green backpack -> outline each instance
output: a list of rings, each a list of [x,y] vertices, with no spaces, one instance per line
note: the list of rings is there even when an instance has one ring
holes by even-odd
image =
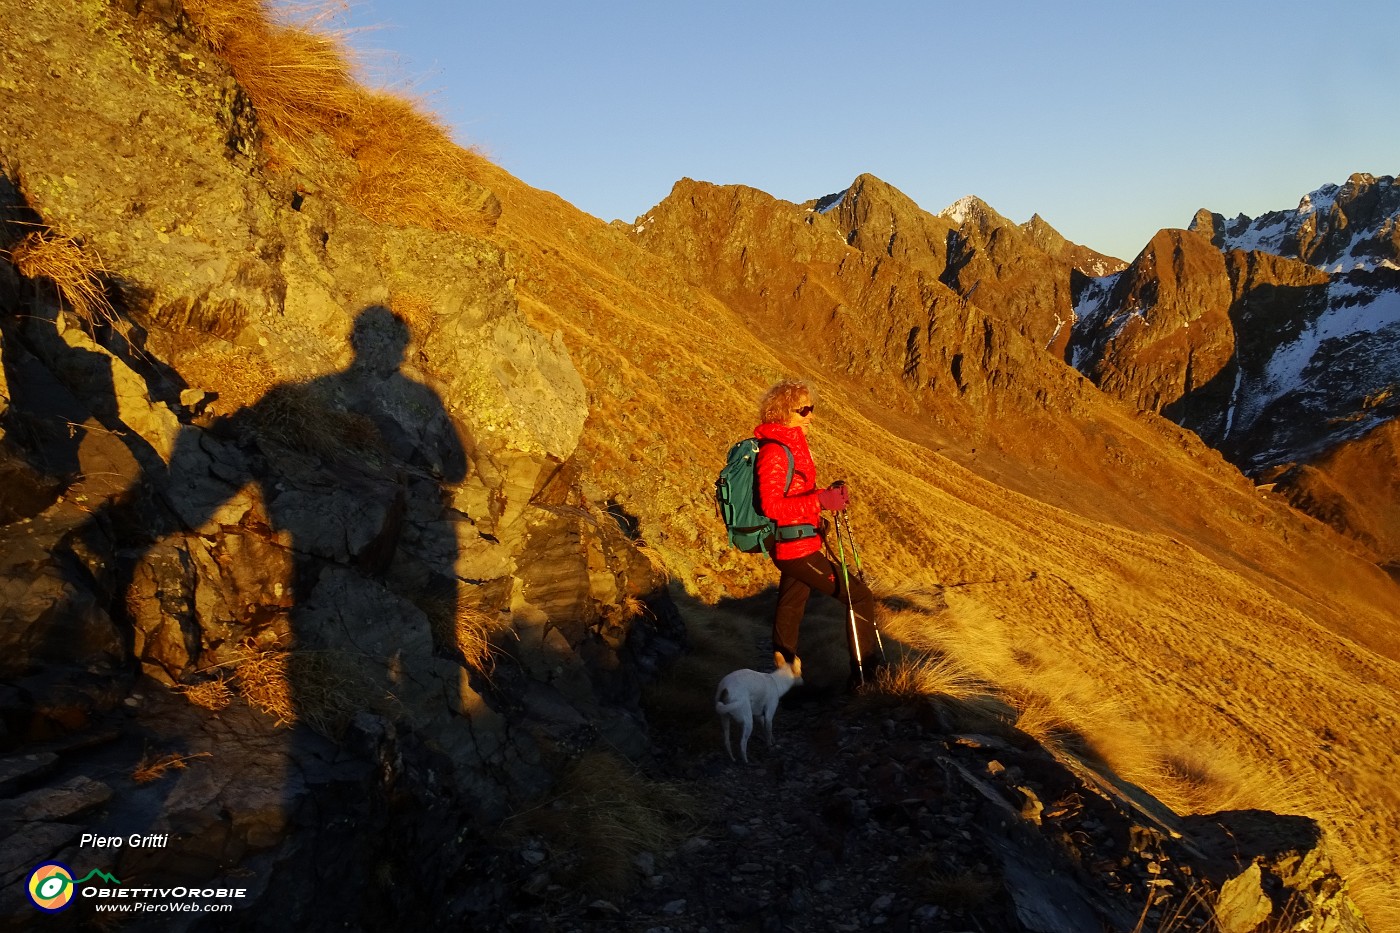
[[[740,441],[731,447],[725,467],[721,470],[715,484],[715,495],[720,514],[725,523],[730,543],[746,553],[768,553],[769,543],[777,534],[777,523],[763,514],[759,507],[756,471],[758,453],[763,443],[775,443],[782,447],[788,457],[788,468],[784,489],[791,485],[795,464],[791,449],[779,441],[768,439],[761,440],[750,437]]]

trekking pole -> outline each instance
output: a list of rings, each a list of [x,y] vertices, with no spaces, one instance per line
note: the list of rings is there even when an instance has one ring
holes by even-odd
[[[848,618],[850,629],[851,639],[861,686],[865,684],[864,670],[857,625],[850,585],[850,577],[847,563],[845,557],[841,531],[840,512],[835,512],[834,516],[839,555],[848,605]]]
[[[851,523],[848,510],[842,513],[838,513],[838,539],[840,534],[840,529],[839,525],[841,518],[844,518],[846,536],[850,543],[856,568],[857,574],[863,578],[863,568],[851,527]],[[883,646],[883,642],[878,625],[873,617],[870,621],[875,635],[879,655],[882,663],[886,662],[886,656]]]

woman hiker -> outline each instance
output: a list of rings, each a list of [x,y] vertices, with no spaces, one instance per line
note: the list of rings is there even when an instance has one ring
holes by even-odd
[[[810,592],[815,589],[847,604],[846,576],[824,553],[820,533],[821,511],[844,511],[850,495],[842,482],[822,489],[817,486],[816,469],[805,435],[816,411],[808,385],[798,381],[784,381],[768,389],[760,403],[760,423],[753,433],[757,439],[780,442],[761,444],[757,460],[757,481],[760,510],[779,525],[772,558],[780,573],[778,602],[773,625],[773,648],[790,663],[797,655],[798,633]],[[853,689],[872,677],[880,662],[873,623],[875,598],[865,583],[852,573],[849,577],[850,595],[859,634],[859,655],[849,623],[846,630],[851,669],[848,687]],[[864,660],[864,678],[858,658]],[[792,468],[791,481],[787,482],[790,463]],[[792,451],[791,461],[782,448]]]

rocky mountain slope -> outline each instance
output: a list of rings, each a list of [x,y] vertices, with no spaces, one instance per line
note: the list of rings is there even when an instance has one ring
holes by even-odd
[[[519,311],[501,247],[475,235],[378,223],[310,176],[267,168],[268,137],[243,89],[179,7],[8,4],[0,41],[6,100],[0,134],[5,261],[0,267],[0,464],[0,643],[6,796],[3,913],[32,922],[24,881],[50,857],[127,878],[202,883],[235,877],[257,903],[284,902],[308,923],[414,916],[415,839],[459,842],[454,865],[470,863],[474,833],[551,788],[569,744],[601,742],[638,754],[647,741],[636,699],[643,670],[679,652],[681,632],[658,572],[581,489],[575,453],[588,410],[585,387],[561,342],[530,328]],[[81,835],[162,837],[158,850],[94,849]]]
[[[1388,433],[1375,431],[1398,414],[1394,388],[1400,380],[1400,253],[1396,250],[1400,200],[1392,178],[1356,174],[1343,186],[1328,185],[1304,197],[1296,210],[1231,221],[1199,211],[1189,231],[1161,231],[1124,272],[1094,280],[1079,294],[1070,359],[1106,391],[1138,407],[1160,412],[1194,431],[1250,475],[1273,482],[1297,504],[1332,502],[1313,513],[1369,546],[1378,561],[1392,566],[1400,547],[1400,529],[1383,517],[1394,509],[1389,498],[1373,507],[1364,490],[1339,472],[1328,479],[1329,493],[1321,498],[1299,489],[1303,465],[1310,465],[1313,490],[1329,453],[1358,444],[1361,451],[1385,448]]]
[[[1018,227],[971,203],[954,218],[926,214],[868,175],[832,203],[788,204],[757,191],[687,182],[636,224],[607,225],[485,163],[474,162],[456,215],[383,213],[403,200],[365,198],[374,148],[357,130],[360,101],[289,141],[232,56],[203,3],[11,6],[0,30],[6,264],[0,264],[4,492],[0,546],[4,652],[4,908],[24,923],[26,874],[50,857],[143,880],[246,882],[259,906],[228,925],[373,926],[489,916],[524,895],[522,923],[545,923],[571,839],[502,843],[533,811],[567,827],[567,773],[591,754],[705,780],[705,751],[657,761],[647,722],[709,729],[711,679],[682,676],[707,643],[752,649],[765,633],[771,566],[726,549],[709,490],[726,447],[751,429],[755,399],[777,377],[810,378],[820,409],[813,441],[825,477],[850,480],[863,556],[882,592],[891,650],[959,664],[998,704],[988,728],[1013,720],[1090,769],[1075,780],[1141,787],[1184,815],[1255,809],[1316,824],[1308,852],[1330,852],[1376,930],[1396,880],[1395,710],[1400,707],[1400,590],[1355,545],[1257,489],[1189,431],[1115,402],[1060,359],[1079,265],[1043,229]],[[960,822],[970,792],[1023,806],[1016,776],[964,759],[945,819],[894,793],[926,794],[959,723],[903,711],[888,730],[846,709],[793,722],[877,730],[903,776],[858,777],[877,761],[814,735],[851,791],[824,831],[852,832],[864,804],[885,856],[906,857],[899,829],[953,836],[947,861],[908,870],[995,878],[997,917],[1054,862],[1001,860],[1018,820]],[[841,673],[819,644],[840,629],[818,611],[803,636],[817,687]],[[89,831],[167,835],[167,847],[98,851],[80,840]],[[713,863],[679,848],[678,877],[712,882]],[[793,793],[826,796],[833,779],[806,770],[789,775]],[[771,833],[748,870],[782,860],[784,841]],[[912,918],[921,905],[903,890],[882,909]],[[1116,878],[1142,896],[1135,855]],[[928,611],[910,611],[911,591],[937,594]],[[663,669],[667,693],[639,696]],[[965,919],[925,913],[929,930]],[[1336,881],[1307,882],[1335,900]]]

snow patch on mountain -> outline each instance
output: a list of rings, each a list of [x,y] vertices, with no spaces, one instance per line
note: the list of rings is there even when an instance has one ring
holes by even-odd
[[[939,212],[937,216],[950,220],[956,224],[962,224],[970,214],[979,208],[981,201],[975,196],[969,195],[961,198]]]
[[[1332,273],[1394,267],[1397,259],[1388,237],[1400,219],[1397,211],[1393,176],[1353,175],[1345,185],[1326,184],[1303,196],[1293,211],[1274,211],[1252,219],[1242,214],[1225,223],[1217,219],[1216,241],[1222,250],[1262,251],[1291,258],[1300,258]]]
[[[1242,215],[1227,231],[1222,246],[1222,250],[1231,250],[1260,251],[1279,254],[1293,229],[1289,224],[1290,214],[1274,213],[1265,216],[1256,221],[1250,221]],[[1238,235],[1229,232],[1238,228],[1241,218],[1248,223]]]
[[[1394,349],[1400,346],[1400,291],[1379,288],[1359,276],[1338,279],[1329,286],[1327,308],[1296,339],[1275,349],[1259,377],[1237,377],[1225,433],[1251,428],[1269,408],[1288,396],[1321,401],[1328,395],[1329,386],[1352,383],[1357,375],[1369,370],[1373,375],[1365,381],[1375,386],[1387,382],[1386,373],[1400,378]],[[1257,466],[1297,457],[1301,452],[1280,444],[1258,453],[1252,459]],[[1351,431],[1340,427],[1330,440],[1356,435],[1375,418],[1357,419]]]
[[[836,209],[844,200],[850,189],[849,188],[817,199],[812,209],[817,213],[825,215],[830,213]]]
[[[1081,291],[1072,309],[1075,330],[1084,333],[1098,333],[1103,331],[1113,309],[1109,300],[1122,274],[1121,272],[1091,280]],[[1089,345],[1079,344],[1072,348],[1071,366],[1082,372],[1093,350]]]

